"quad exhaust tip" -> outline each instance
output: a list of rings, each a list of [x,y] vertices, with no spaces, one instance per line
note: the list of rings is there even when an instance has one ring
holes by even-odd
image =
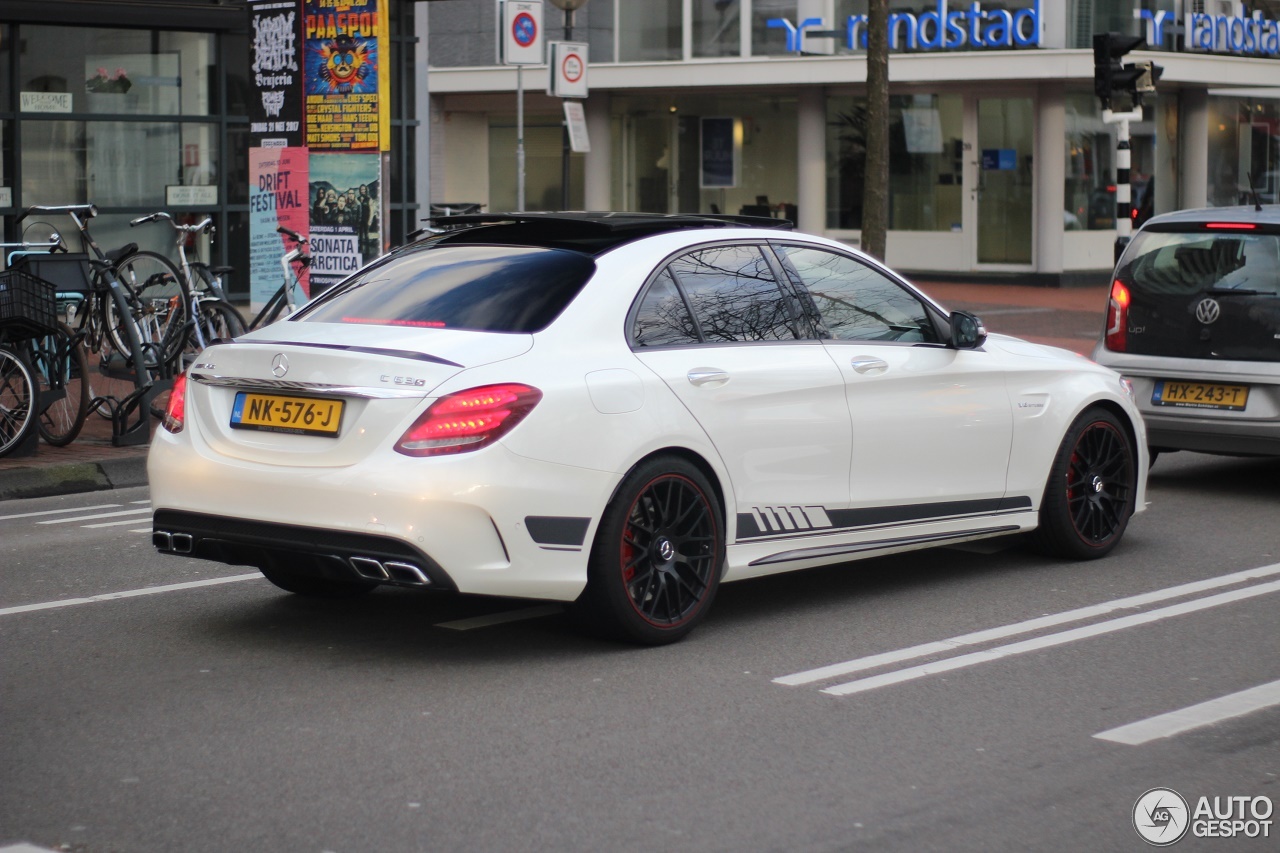
[[[159,551],[180,554],[191,554],[194,547],[194,537],[188,533],[175,533],[159,530],[154,530],[152,539],[153,544]]]
[[[399,561],[383,561],[369,557],[358,556],[349,558],[348,563],[360,576],[370,580],[417,586],[427,586],[431,584],[430,580],[420,568],[410,563]]]

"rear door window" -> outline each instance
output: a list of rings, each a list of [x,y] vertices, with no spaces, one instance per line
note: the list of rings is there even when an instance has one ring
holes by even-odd
[[[431,328],[446,328],[505,333],[530,333],[540,331],[551,323],[577,295],[596,269],[593,259],[579,253],[555,249],[501,246],[428,246],[405,249],[365,269],[312,302],[294,317],[305,322],[342,323]]]
[[[801,332],[803,324],[795,298],[780,285],[760,248],[754,245],[728,245],[704,248],[676,259],[668,266],[687,296],[704,340],[709,343],[798,340],[807,336]]]

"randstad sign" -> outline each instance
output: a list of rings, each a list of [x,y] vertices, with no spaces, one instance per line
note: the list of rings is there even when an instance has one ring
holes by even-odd
[[[889,47],[894,50],[940,51],[967,48],[1003,49],[1037,47],[1042,43],[1041,0],[1035,0],[1031,7],[1014,11],[1005,9],[985,10],[980,0],[972,0],[955,9],[945,0],[938,0],[936,9],[919,13],[897,12],[888,14]],[[806,31],[813,36],[831,37],[833,33],[822,18],[807,18],[797,26],[784,17],[767,20],[767,27],[785,30],[787,52],[803,52]],[[843,33],[846,45],[850,50],[865,49],[867,42],[867,15],[850,15],[845,22]]]
[[[1250,15],[1242,3],[1238,15],[1213,14],[1189,11],[1182,16],[1180,28],[1178,11],[1159,11],[1135,9],[1133,15],[1145,24],[1145,36],[1149,45],[1156,49],[1177,49],[1179,29],[1183,37],[1183,50],[1276,57],[1280,55],[1280,22],[1263,18],[1262,10]]]

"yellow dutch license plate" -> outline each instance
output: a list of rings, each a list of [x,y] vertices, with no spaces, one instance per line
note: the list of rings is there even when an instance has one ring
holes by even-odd
[[[231,428],[250,429],[297,434],[310,434],[334,437],[338,435],[344,404],[342,400],[240,392],[236,396],[231,416]]]
[[[1246,406],[1249,390],[1248,386],[1173,381],[1163,380],[1155,383],[1152,400],[1153,404],[1164,406],[1242,411]]]

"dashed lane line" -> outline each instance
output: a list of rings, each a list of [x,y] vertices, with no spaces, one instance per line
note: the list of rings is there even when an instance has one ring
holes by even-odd
[[[1127,745],[1140,745],[1264,709],[1280,705],[1280,681],[1275,681],[1184,708],[1095,734],[1094,738]]]
[[[105,509],[120,507],[122,504],[109,504],[84,507],[79,507],[33,512],[0,516],[0,521],[16,519],[39,517],[53,515],[81,512],[87,512]]]
[[[998,627],[821,667],[775,678],[773,683],[794,686],[829,680],[857,672],[990,642],[1107,614],[1118,610],[1129,609],[1280,574],[1280,563],[1189,583]]]
[[[165,593],[263,578],[259,572],[254,573],[138,589],[70,599],[4,608],[0,608],[0,616],[4,616],[37,611],[61,608],[77,605]]]
[[[860,679],[826,688],[820,691],[828,695],[845,696],[993,661],[1029,652],[1036,651],[1212,608],[1280,591],[1280,580],[1205,597],[1159,609],[1111,620],[944,660]]]
[[[132,510],[123,510],[115,512],[106,513],[102,513],[72,518],[54,519],[37,522],[37,524],[44,525],[64,524],[87,521],[102,518],[107,518],[131,515],[135,516],[151,512],[151,508],[144,508]]]

